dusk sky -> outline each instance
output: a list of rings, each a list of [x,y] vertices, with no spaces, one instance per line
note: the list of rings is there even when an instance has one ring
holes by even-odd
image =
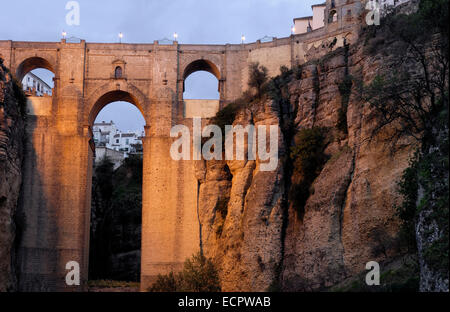
[[[88,42],[119,42],[118,33],[123,32],[123,43],[148,43],[165,38],[172,39],[175,31],[178,35],[179,44],[195,43],[204,44],[213,44],[240,43],[241,36],[245,34],[246,42],[253,42],[263,37],[268,36],[281,38],[289,36],[294,17],[311,15],[311,4],[324,2],[320,0],[167,0],[79,0],[80,10],[80,26],[70,26],[66,25],[66,0],[23,0],[19,1],[9,1],[3,4],[2,24],[10,26],[0,28],[0,40],[31,41],[59,41],[63,30],[67,32],[67,37],[75,37],[84,39]],[[144,122],[138,110],[130,104],[119,103],[105,107],[98,116],[97,121],[113,119],[122,131],[142,129]],[[210,73],[198,72],[190,76],[186,82],[185,98],[218,98],[217,81]],[[49,75],[37,70],[37,74],[47,81]]]

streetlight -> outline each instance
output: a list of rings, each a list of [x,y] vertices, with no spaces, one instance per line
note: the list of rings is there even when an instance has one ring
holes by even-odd
[[[119,43],[121,43],[122,42],[123,34],[121,31],[118,36],[119,36]]]
[[[66,39],[67,34],[64,30],[62,33],[63,39]]]
[[[177,35],[176,31],[173,35],[175,41],[177,41],[178,37],[178,33]]]
[[[241,43],[243,44],[244,43],[246,38],[245,37],[243,34],[241,37]]]
[[[291,30],[291,34],[295,34],[295,30],[296,30],[294,25],[293,27],[292,25]]]

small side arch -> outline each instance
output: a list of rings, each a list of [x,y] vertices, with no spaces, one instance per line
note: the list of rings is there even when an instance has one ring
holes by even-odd
[[[338,18],[338,15],[336,10],[331,10],[329,14],[328,23],[332,23],[337,22]]]
[[[55,66],[50,63],[47,59],[40,57],[35,56],[37,57],[31,57],[26,59],[20,63],[16,70],[16,77],[20,82],[26,74],[31,71],[38,68],[43,68],[48,70],[55,74]]]
[[[183,81],[184,81],[193,73],[199,71],[205,71],[210,73],[216,77],[219,82],[221,79],[221,75],[219,67],[217,66],[212,62],[208,60],[203,59],[199,59],[194,61],[187,65],[183,73]],[[184,88],[184,83],[183,86],[183,91],[185,91]]]

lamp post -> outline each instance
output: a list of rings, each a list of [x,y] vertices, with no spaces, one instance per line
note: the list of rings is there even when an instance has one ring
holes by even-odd
[[[121,31],[118,36],[119,36],[119,43],[122,43],[123,34]]]
[[[63,40],[64,39],[66,39],[67,34],[64,30],[62,33]]]
[[[243,34],[241,37],[241,43],[243,44],[244,43],[246,38],[245,37]]]
[[[294,35],[295,33],[295,26],[292,26],[291,29],[291,34]]]
[[[178,37],[178,35],[175,31],[174,35],[173,33],[174,41],[177,41]]]

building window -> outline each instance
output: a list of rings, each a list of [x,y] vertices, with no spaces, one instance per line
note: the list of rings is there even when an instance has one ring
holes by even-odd
[[[334,10],[332,10],[329,15],[329,19],[328,22],[331,23],[336,22],[337,20],[337,12]]]
[[[126,145],[129,145],[129,139],[126,139]]]
[[[116,143],[119,143],[119,139],[116,139]]]
[[[118,65],[115,69],[115,77],[116,79],[121,78],[122,78],[122,68],[119,66]]]

